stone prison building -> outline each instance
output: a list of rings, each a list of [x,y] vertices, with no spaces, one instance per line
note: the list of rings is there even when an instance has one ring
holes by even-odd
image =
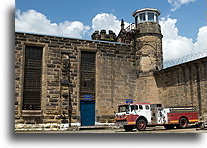
[[[121,22],[121,30],[117,36],[111,29],[108,33],[104,30],[94,32],[91,36],[92,40],[76,39],[72,38],[17,32],[15,34],[15,125],[20,124],[31,124],[68,123],[71,125],[79,125],[84,126],[91,125],[95,125],[114,122],[114,111],[117,111],[117,105],[121,103],[125,103],[128,99],[133,102],[162,104],[163,107],[176,106],[196,106],[200,116],[207,114],[207,57],[202,58],[188,62],[166,68],[163,68],[162,36],[160,26],[158,22],[158,17],[160,13],[157,9],[147,8],[137,10],[132,14],[136,22],[126,27],[123,20]]]

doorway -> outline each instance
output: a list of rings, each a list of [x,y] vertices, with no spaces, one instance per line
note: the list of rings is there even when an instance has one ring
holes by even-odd
[[[80,102],[81,126],[90,126],[95,125],[95,90],[96,78],[95,80],[96,74],[96,52],[81,51],[81,55],[80,74]]]
[[[80,105],[81,113],[81,126],[91,126],[95,125],[95,103],[94,99],[93,101],[86,101],[82,100]]]

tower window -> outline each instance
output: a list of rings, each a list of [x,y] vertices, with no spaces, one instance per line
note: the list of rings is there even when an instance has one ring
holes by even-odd
[[[155,14],[156,21],[158,24],[158,16],[159,15]]]
[[[148,12],[148,21],[150,22],[154,22],[154,13],[152,13]]]
[[[141,13],[140,15],[139,13],[139,18],[140,22],[145,22],[146,20],[146,18],[145,13]]]
[[[141,12],[143,13],[139,13],[136,17],[135,15],[135,23],[150,22],[157,22],[158,24],[158,17],[157,13],[153,12]]]

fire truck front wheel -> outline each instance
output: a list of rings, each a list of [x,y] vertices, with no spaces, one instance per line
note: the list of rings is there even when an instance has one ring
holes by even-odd
[[[136,126],[137,130],[142,131],[144,131],[146,129],[147,123],[144,119],[139,119],[137,122]]]

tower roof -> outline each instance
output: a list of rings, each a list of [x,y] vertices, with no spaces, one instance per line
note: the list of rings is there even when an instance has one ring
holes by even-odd
[[[144,8],[142,9],[138,9],[133,12],[132,15],[133,16],[135,17],[136,14],[141,12],[148,11],[156,12],[159,16],[160,15],[160,11],[158,9],[150,8]]]

